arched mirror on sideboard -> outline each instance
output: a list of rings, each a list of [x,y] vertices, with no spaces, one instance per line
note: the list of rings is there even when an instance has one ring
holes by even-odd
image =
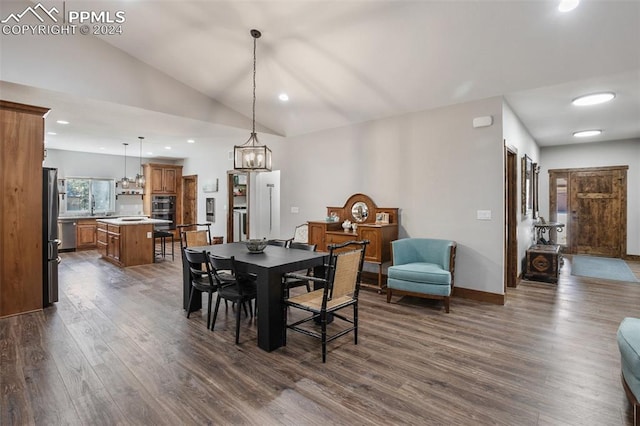
[[[327,246],[331,244],[337,244],[352,240],[361,240],[366,239],[370,241],[365,254],[365,261],[378,265],[377,283],[373,286],[380,294],[386,286],[382,274],[382,265],[391,261],[391,241],[398,239],[398,207],[388,208],[378,207],[370,197],[364,194],[357,193],[349,197],[342,207],[327,207],[327,213],[324,220],[308,221],[309,243],[317,245],[319,251],[327,251]],[[343,229],[343,223],[348,220],[351,224],[351,228]],[[363,287],[367,285],[363,282]]]

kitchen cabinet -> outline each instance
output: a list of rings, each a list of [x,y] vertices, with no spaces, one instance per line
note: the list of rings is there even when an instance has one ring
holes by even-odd
[[[370,240],[365,252],[365,262],[378,264],[377,283],[371,286],[381,292],[387,286],[383,281],[382,268],[384,264],[390,262],[392,258],[391,249],[391,241],[398,239],[398,208],[379,208],[368,196],[361,194],[353,194],[342,207],[327,207],[327,218],[337,217],[339,221],[308,221],[309,244],[316,244],[319,251],[328,251],[328,246],[354,240]],[[342,223],[346,219],[357,225],[355,229],[343,230]],[[375,221],[379,213],[384,213],[384,218],[390,223],[380,223]],[[371,285],[362,282],[363,288]],[[361,209],[363,208],[367,211],[363,216]]]
[[[97,224],[95,219],[83,219],[77,221],[76,234],[76,250],[89,249],[95,249],[97,246]]]
[[[182,166],[166,164],[152,163],[143,164],[146,184],[144,188],[143,205],[144,214],[152,217],[152,204],[154,195],[170,195],[176,197],[175,204],[175,214],[176,224],[182,224]],[[175,233],[174,237],[179,238],[176,231],[170,231]]]
[[[177,166],[153,164],[145,164],[144,168],[145,172],[145,178],[151,194],[165,194],[176,195],[178,191],[181,175],[182,166]]]
[[[108,255],[108,248],[107,225],[98,224],[96,232],[97,238],[97,248],[98,252],[101,256],[106,258]]]
[[[119,266],[123,266],[120,261],[121,243],[121,235],[119,226],[103,224],[104,223],[97,223],[97,237],[98,251],[103,257]]]
[[[131,266],[154,263],[154,247],[153,230],[154,224],[150,223],[133,223],[125,225],[116,225],[102,221],[113,221],[118,219],[99,219],[97,225],[97,239],[98,251],[102,258],[121,267]]]
[[[36,311],[43,309],[43,273],[42,260],[44,255],[43,240],[43,211],[42,202],[43,180],[42,163],[44,159],[44,117],[49,109],[5,101],[0,101],[0,233],[2,237],[0,241],[0,317]]]

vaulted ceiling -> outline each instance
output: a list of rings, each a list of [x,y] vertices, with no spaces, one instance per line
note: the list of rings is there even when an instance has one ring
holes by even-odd
[[[13,100],[34,102],[53,107],[51,118],[64,118],[73,122],[62,129],[49,119],[47,130],[58,133],[47,137],[48,147],[96,152],[106,145],[119,153],[123,139],[142,134],[160,144],[185,143],[187,139],[244,142],[252,113],[252,27],[261,30],[262,36],[257,42],[257,65],[256,118],[263,131],[283,136],[293,136],[370,120],[495,96],[503,96],[541,146],[575,143],[572,132],[589,128],[603,129],[603,134],[588,141],[640,138],[640,1],[583,0],[572,12],[559,13],[556,1],[269,1],[156,1],[66,2],[65,7],[97,11],[123,11],[126,21],[121,24],[122,34],[57,36],[1,35],[0,54],[13,60],[0,60],[0,96]],[[105,51],[117,49],[142,65],[154,69],[188,91],[194,91],[225,109],[225,120],[215,113],[210,117],[182,114],[176,105],[166,109],[149,107],[148,99],[135,102],[125,96],[100,96],[94,86],[103,84],[116,93],[124,72],[135,72],[135,67],[122,67],[114,62],[114,69],[78,83],[72,94],[61,89],[60,84],[25,72],[35,65],[19,55],[30,55],[29,48],[48,41],[62,46],[61,37],[95,37]],[[580,95],[604,90],[617,92],[611,103],[589,108],[574,108],[569,101]],[[72,79],[74,67],[89,67],[84,51],[74,51],[77,60],[55,65],[58,73],[67,67]],[[3,2],[0,13],[2,19],[35,3]],[[50,57],[41,63],[44,74],[57,57]],[[179,147],[167,157],[187,155]],[[290,97],[286,103],[277,98],[282,92]]]

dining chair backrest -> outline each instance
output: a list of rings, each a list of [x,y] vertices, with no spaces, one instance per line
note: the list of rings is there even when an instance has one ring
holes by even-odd
[[[308,224],[304,223],[306,224],[299,225],[295,227],[293,239],[290,241],[295,242],[304,243],[308,243]]]
[[[211,223],[204,223],[200,224],[188,224],[178,225],[177,228],[180,233],[180,238],[181,248],[211,245],[212,243],[210,227],[211,227]]]
[[[287,240],[272,239],[267,241],[267,245],[282,247],[285,247],[287,243]]]
[[[293,241],[289,242],[288,248],[295,249],[312,251],[316,251],[317,245],[315,244],[310,244]]]
[[[343,296],[356,297],[356,287],[360,280],[360,271],[359,266],[364,248],[355,250],[342,252],[336,254],[334,275],[330,298],[339,298]]]
[[[222,257],[209,254],[208,260],[212,268],[212,272],[217,281],[222,281],[217,271],[228,271],[231,275],[235,276],[237,275],[234,257]]]
[[[205,251],[197,251],[188,249],[184,249],[184,254],[188,263],[192,284],[207,284],[214,287],[217,283],[214,280],[214,275],[209,263],[208,253]],[[203,281],[206,275],[208,283]]]
[[[211,243],[206,230],[199,230],[195,231],[185,231],[185,241],[187,247],[191,247],[211,245]]]

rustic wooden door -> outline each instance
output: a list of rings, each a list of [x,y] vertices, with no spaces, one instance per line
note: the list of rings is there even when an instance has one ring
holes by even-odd
[[[182,224],[192,224],[197,223],[197,175],[183,176],[183,205]]]
[[[616,167],[581,169],[573,169],[569,174],[569,187],[570,229],[569,236],[570,252],[576,254],[586,254],[620,258],[626,254],[626,167]]]
[[[516,287],[518,283],[517,277],[518,273],[517,221],[518,202],[517,193],[517,151],[514,147],[505,146],[505,233],[506,237],[505,244],[505,261],[506,259],[504,282],[504,290],[506,295],[507,287]]]

